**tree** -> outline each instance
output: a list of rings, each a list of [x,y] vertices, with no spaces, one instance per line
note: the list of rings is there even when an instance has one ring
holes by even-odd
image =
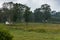
[[[6,15],[4,15],[6,18],[6,22],[7,20],[10,24],[12,22],[13,14],[12,16],[13,12],[12,14],[13,11],[12,10],[14,3],[12,2],[5,2],[7,3],[3,3],[3,13]]]
[[[7,8],[2,8],[1,13],[1,22],[3,22],[7,21],[8,17],[7,14],[8,16],[8,12],[9,13]]]
[[[1,9],[0,11],[0,22],[2,22],[3,17],[2,13],[3,14]]]
[[[31,11],[30,10],[29,17],[29,22],[34,22],[34,13]]]
[[[43,14],[44,20],[45,22],[49,20],[51,17],[51,10],[50,5],[46,4],[42,4],[44,5],[41,5],[41,11]]]
[[[13,22],[19,21],[17,22],[19,22],[25,19],[24,18],[23,16],[25,12],[26,11],[24,10],[29,8],[25,5],[18,3],[9,2],[5,2],[4,4],[3,2],[3,10],[4,12],[3,13],[5,18],[5,15],[7,20],[5,20],[10,22],[8,23]]]
[[[13,10],[12,14],[13,12],[13,20],[12,18],[13,22],[17,22],[16,21],[18,17],[19,9],[19,4],[17,3],[15,4],[14,5],[12,12]]]
[[[24,16],[26,24],[27,26],[29,21],[29,16],[31,13],[29,6],[28,8],[27,6],[24,14]]]
[[[41,5],[41,8],[38,8],[34,10],[35,22],[44,22],[48,21],[51,17],[51,10],[50,5],[46,4]]]
[[[38,8],[34,10],[35,22],[42,22],[43,18],[43,14],[40,10],[42,9],[40,8]]]

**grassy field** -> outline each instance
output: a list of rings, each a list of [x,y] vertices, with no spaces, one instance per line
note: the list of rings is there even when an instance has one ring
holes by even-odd
[[[60,24],[55,24],[43,23],[29,23],[26,27],[25,23],[20,23],[22,24],[11,25],[11,26],[3,24],[0,24],[0,29],[5,29],[9,30],[12,35],[14,36],[13,39],[14,40],[60,40]]]

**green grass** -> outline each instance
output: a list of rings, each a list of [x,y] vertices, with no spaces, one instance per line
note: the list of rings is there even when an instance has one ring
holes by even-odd
[[[31,32],[25,32],[27,31],[23,32],[25,31],[16,30],[12,31],[11,29],[11,34],[15,35],[14,36],[13,40],[60,40],[60,34],[59,33],[53,34],[55,33],[43,33]]]
[[[29,23],[26,27],[25,23],[21,23],[23,24],[18,24],[10,26],[4,24],[0,24],[0,28],[9,30],[12,35],[14,36],[13,40],[60,40],[60,24],[53,24],[43,23],[45,24],[41,23]]]

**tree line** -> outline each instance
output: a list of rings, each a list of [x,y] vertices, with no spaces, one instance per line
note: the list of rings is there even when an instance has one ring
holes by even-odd
[[[33,13],[30,9],[32,9],[26,5],[19,3],[7,2],[6,2],[4,3],[3,4],[2,8],[0,8],[0,22],[6,22],[4,21],[15,22],[48,22],[53,19],[53,16],[55,17],[54,15],[52,16],[51,12],[52,13],[54,12],[52,11],[51,10],[50,5],[46,4],[42,4],[40,8],[36,8]]]

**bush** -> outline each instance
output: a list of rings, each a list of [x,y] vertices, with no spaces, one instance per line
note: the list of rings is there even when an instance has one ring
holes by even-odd
[[[0,40],[12,40],[13,36],[12,37],[8,31],[0,30]]]

